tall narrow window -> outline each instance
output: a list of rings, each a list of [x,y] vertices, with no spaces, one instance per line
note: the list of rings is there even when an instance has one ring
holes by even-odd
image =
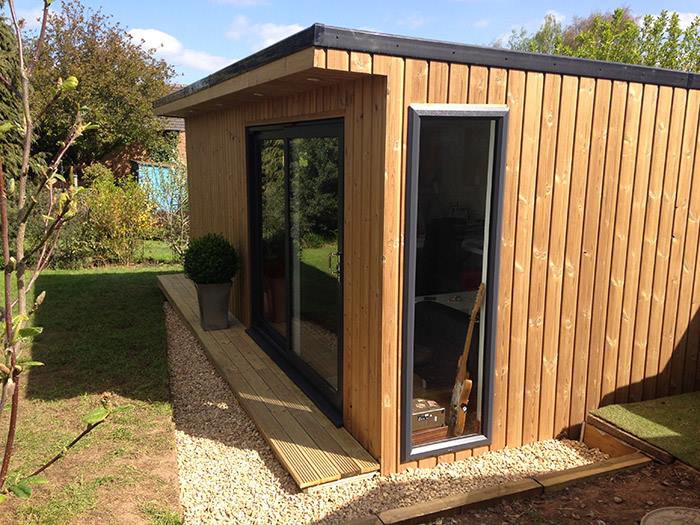
[[[466,448],[489,443],[490,437],[495,305],[500,213],[500,180],[502,172],[507,110],[506,106],[418,105],[410,108],[407,218],[404,313],[403,406],[403,460],[432,455],[444,449]]]

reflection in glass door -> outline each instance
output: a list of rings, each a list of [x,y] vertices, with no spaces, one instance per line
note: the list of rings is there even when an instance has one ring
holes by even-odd
[[[339,141],[337,137],[317,137],[313,138],[293,138],[289,144],[291,268],[292,284],[291,300],[292,338],[292,350],[322,378],[334,390],[338,390],[338,316],[340,272],[339,218],[338,207],[339,185]]]
[[[287,330],[286,257],[285,180],[284,157],[284,142],[279,139],[260,140],[261,207],[262,211],[261,231],[262,293],[263,306],[262,310],[263,318],[269,327],[282,337],[286,336]]]
[[[288,125],[255,129],[251,135],[254,169],[252,173],[253,209],[257,217],[252,226],[253,256],[253,331],[263,337],[265,345],[281,356],[307,379],[336,410],[341,408],[341,386],[342,254],[342,121],[329,121],[320,123]]]

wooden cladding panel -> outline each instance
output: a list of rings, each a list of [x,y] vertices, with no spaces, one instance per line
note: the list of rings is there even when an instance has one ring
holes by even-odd
[[[661,358],[658,395],[678,394],[682,392],[686,347],[682,342],[683,324],[678,325],[677,319],[687,307],[681,306],[680,296],[684,262],[688,262],[684,256],[688,226],[688,215],[690,196],[694,182],[692,170],[697,147],[698,125],[700,110],[700,92],[692,91],[688,95],[679,169],[677,198],[672,233],[667,296],[665,304],[664,322],[662,336]],[[689,250],[691,254],[695,254],[696,250],[691,246]]]
[[[526,382],[526,355],[528,324],[528,300],[530,289],[530,277],[533,229],[535,207],[536,177],[522,175],[537,172],[537,160],[539,145],[544,75],[537,73],[527,73],[523,127],[519,158],[521,175],[517,190],[518,202],[516,217],[514,262],[513,267],[513,306],[511,316],[509,383],[509,393],[506,417],[506,445],[516,446],[522,443],[524,401]]]
[[[692,181],[700,175],[698,127],[700,92],[626,82],[393,57],[395,72],[374,69],[374,74],[388,74],[387,82],[403,86],[402,96],[387,96],[387,128],[396,117],[402,122],[402,163],[398,181],[389,181],[394,171],[387,169],[386,192],[390,184],[404,192],[408,106],[421,102],[478,103],[508,103],[510,110],[503,202],[494,395],[493,449],[564,434],[575,436],[587,410],[604,404],[696,389],[700,374],[700,279],[695,279],[700,253],[700,185]],[[384,365],[401,362],[401,280],[396,289],[386,282],[402,276],[402,252],[396,267],[385,268],[384,303],[385,321],[397,317],[396,325],[383,323],[384,354]],[[382,425],[398,433],[400,369],[396,376],[384,371],[383,395],[395,409],[383,413]],[[397,223],[394,207],[383,231],[391,239],[402,238],[404,210],[402,195],[396,197],[401,215]],[[451,454],[400,465],[405,468],[452,461]],[[454,460],[470,456],[471,450],[454,453]],[[398,448],[382,444],[387,453]],[[387,137],[387,151],[395,144]]]
[[[376,111],[385,117],[384,157],[385,161],[384,168],[378,177],[383,187],[383,193],[378,196],[383,207],[383,222],[379,223],[383,229],[383,236],[378,245],[377,257],[381,258],[383,269],[381,280],[381,292],[373,311],[377,312],[377,320],[380,328],[381,353],[379,374],[381,411],[380,431],[381,473],[395,472],[398,468],[399,447],[398,434],[399,390],[401,365],[399,348],[400,322],[398,305],[402,288],[399,269],[401,244],[400,225],[404,191],[402,184],[402,133],[404,118],[404,60],[396,57],[373,56],[373,73],[386,78],[384,102]],[[403,103],[396,104],[396,99]]]
[[[522,137],[526,74],[521,71],[512,71],[508,73],[506,102],[509,107],[508,149],[506,155],[501,241],[500,263],[502,268],[499,286],[498,315],[499,322],[496,343],[494,402],[494,437],[492,446],[497,449],[505,447],[506,423],[508,411],[508,399],[510,340],[513,282],[513,266],[515,247],[516,216],[518,203],[517,192],[520,168],[520,145]]]
[[[510,111],[503,200],[494,395],[493,449],[564,434],[575,435],[588,409],[614,401],[625,402],[700,388],[700,278],[696,277],[700,254],[700,139],[698,131],[700,91],[669,87],[332,50],[314,51],[315,67],[369,76],[308,92],[188,118],[187,125],[193,235],[216,230],[230,237],[245,257],[233,309],[245,323],[249,322],[245,156],[244,126],[254,123],[313,118],[332,114],[345,116],[345,376],[344,407],[345,426],[382,464],[382,472],[448,462],[484,452],[484,448],[399,465],[403,248],[405,206],[407,115],[411,102],[507,103]]]

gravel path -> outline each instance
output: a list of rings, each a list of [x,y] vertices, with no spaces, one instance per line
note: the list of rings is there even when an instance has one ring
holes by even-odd
[[[484,454],[480,456],[430,469],[414,469],[398,474],[349,483],[309,494],[301,493],[278,461],[226,384],[217,374],[193,336],[167,302],[165,306],[172,393],[176,433],[181,500],[186,524],[215,523],[256,524],[326,524],[341,523],[379,511],[424,501],[431,498],[467,492],[548,471],[564,469],[594,462],[606,458],[600,451],[588,449],[577,442],[551,440],[518,448]]]

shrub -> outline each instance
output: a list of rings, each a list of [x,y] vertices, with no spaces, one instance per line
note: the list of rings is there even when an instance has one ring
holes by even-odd
[[[91,181],[91,185],[79,195],[77,216],[67,224],[55,253],[54,265],[60,267],[77,267],[110,263],[128,264],[136,261],[143,239],[150,237],[154,230],[153,207],[144,189],[139,186],[137,182],[130,178],[116,182],[110,169],[100,165],[87,170],[97,176]]]
[[[239,267],[239,261],[238,254],[230,243],[220,234],[208,234],[192,240],[184,256],[184,270],[188,277],[197,284],[224,283],[229,281],[237,274]]]
[[[158,230],[158,237],[167,243],[174,255],[181,261],[187,247],[189,236],[189,215],[187,177],[186,168],[182,163],[178,163],[166,168],[156,166],[148,172],[148,177],[144,177],[144,185],[155,210],[155,218]]]
[[[104,178],[112,177],[112,172],[106,165],[99,163],[95,163],[86,167],[82,172],[80,176],[80,185],[84,187],[92,185],[96,180]]]
[[[129,178],[116,183],[111,173],[94,180],[92,186],[84,192],[84,202],[87,214],[83,227],[83,239],[89,243],[96,262],[114,262],[123,264],[134,262],[141,240],[151,236],[154,228],[151,203],[144,189],[134,180]]]

